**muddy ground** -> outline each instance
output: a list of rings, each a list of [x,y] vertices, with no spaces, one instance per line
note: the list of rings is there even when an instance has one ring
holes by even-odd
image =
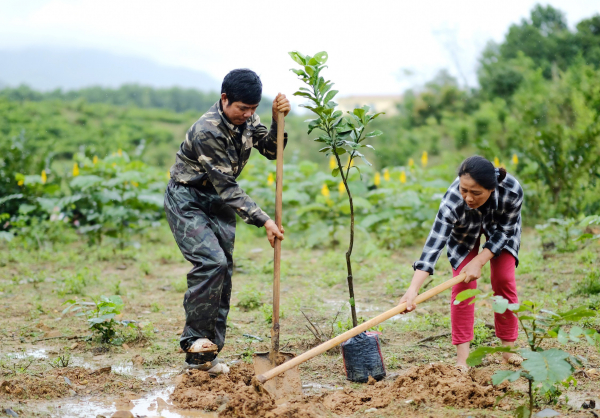
[[[482,365],[465,374],[453,368],[454,349],[449,340],[448,294],[443,294],[423,304],[416,313],[394,318],[382,325],[382,350],[388,374],[384,381],[359,384],[346,381],[340,353],[335,349],[300,366],[304,394],[279,405],[251,385],[253,352],[268,351],[270,331],[268,319],[273,254],[267,242],[245,227],[239,229],[235,255],[234,291],[226,346],[220,356],[232,366],[232,374],[214,379],[202,372],[181,373],[184,355],[178,353],[178,338],[185,320],[181,304],[189,265],[182,259],[165,225],[141,241],[141,247],[115,252],[109,244],[90,248],[78,240],[39,250],[2,245],[0,255],[0,412],[22,416],[82,417],[111,416],[117,411],[131,411],[131,416],[166,417],[203,416],[344,417],[348,416],[509,417],[517,406],[524,403],[525,380],[496,387],[488,383],[494,371],[505,367],[497,356],[486,359]],[[348,328],[343,249],[310,250],[293,248],[284,241],[282,289],[282,349],[299,354],[319,343],[308,329],[304,312],[326,337]],[[549,310],[562,310],[582,304],[599,305],[598,296],[574,295],[574,287],[600,259],[600,247],[596,244],[568,253],[542,250],[534,231],[526,231],[518,275],[519,297],[544,302]],[[369,243],[354,256],[358,315],[367,319],[394,306],[412,276],[411,264],[421,251],[418,247],[386,252]],[[590,410],[580,409],[585,400],[595,399],[599,408],[600,360],[597,348],[583,344],[566,346],[567,351],[587,357],[588,363],[576,372],[577,385],[566,388],[554,399],[539,399],[537,410],[551,408],[565,416],[594,416]],[[136,328],[118,327],[118,338],[111,344],[103,344],[89,330],[83,317],[63,312],[66,299],[89,300],[89,296],[121,294],[126,306],[118,319],[132,321]],[[493,345],[497,343],[490,326],[494,319],[489,304],[477,302],[476,345]],[[430,287],[451,276],[448,263],[442,256]],[[479,282],[484,291],[490,288],[488,271]],[[596,319],[586,325],[600,327]],[[521,335],[518,344],[525,346]]]

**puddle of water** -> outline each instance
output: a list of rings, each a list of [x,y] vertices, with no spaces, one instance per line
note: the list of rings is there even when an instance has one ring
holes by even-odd
[[[48,358],[48,356],[46,352],[46,349],[31,349],[24,352],[16,353],[11,353],[7,354],[8,359],[9,358],[16,359],[23,359],[28,357],[32,357],[38,359],[43,359]]]
[[[213,418],[217,417],[217,413],[212,413],[193,410],[181,410],[165,402],[174,390],[174,386],[169,387],[146,395],[138,399],[132,399],[129,404],[123,404],[118,402],[106,403],[87,400],[76,401],[70,405],[68,402],[63,402],[59,413],[50,415],[54,417],[65,416],[74,417],[94,417],[98,415],[109,417],[118,410],[128,410],[135,416],[174,418],[192,417],[209,418]]]

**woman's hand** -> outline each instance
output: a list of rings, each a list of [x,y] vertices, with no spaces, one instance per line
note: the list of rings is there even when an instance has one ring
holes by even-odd
[[[291,106],[289,101],[284,94],[279,93],[273,101],[272,110],[273,121],[276,122],[278,118],[278,112],[283,112],[286,117],[291,110]]]
[[[472,281],[477,280],[481,277],[483,264],[476,258],[472,259],[461,271],[461,273],[466,273],[466,277],[463,283],[468,283]]]
[[[407,306],[406,311],[402,313],[409,312],[410,312],[417,308],[415,303],[414,305],[414,301],[418,295],[418,291],[410,287],[409,288],[403,297],[400,299],[399,304],[406,302]]]
[[[270,243],[271,247],[275,248],[274,247],[275,243],[275,238],[280,240],[284,240],[284,229],[282,225],[281,231],[273,220],[269,219],[264,225],[267,233],[267,237]]]

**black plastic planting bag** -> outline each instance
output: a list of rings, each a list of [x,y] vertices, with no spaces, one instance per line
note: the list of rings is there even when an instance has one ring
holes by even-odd
[[[380,380],[384,378],[386,373],[380,348],[378,333],[372,332],[364,332],[342,343],[341,348],[347,379],[351,381],[364,383],[368,381],[370,375],[376,380]]]

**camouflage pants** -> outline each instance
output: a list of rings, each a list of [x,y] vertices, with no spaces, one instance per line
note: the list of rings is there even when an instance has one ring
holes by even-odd
[[[235,212],[224,203],[213,188],[202,190],[177,183],[171,180],[166,188],[164,205],[169,225],[176,241],[185,259],[192,263],[193,267],[187,275],[188,289],[184,296],[183,304],[186,317],[186,323],[180,339],[180,345],[185,351],[197,338],[207,338],[217,344],[220,352],[224,345],[226,330],[226,321],[229,310],[232,285],[233,252],[234,246],[236,222]],[[213,360],[214,355],[188,355],[187,361],[195,363]]]

